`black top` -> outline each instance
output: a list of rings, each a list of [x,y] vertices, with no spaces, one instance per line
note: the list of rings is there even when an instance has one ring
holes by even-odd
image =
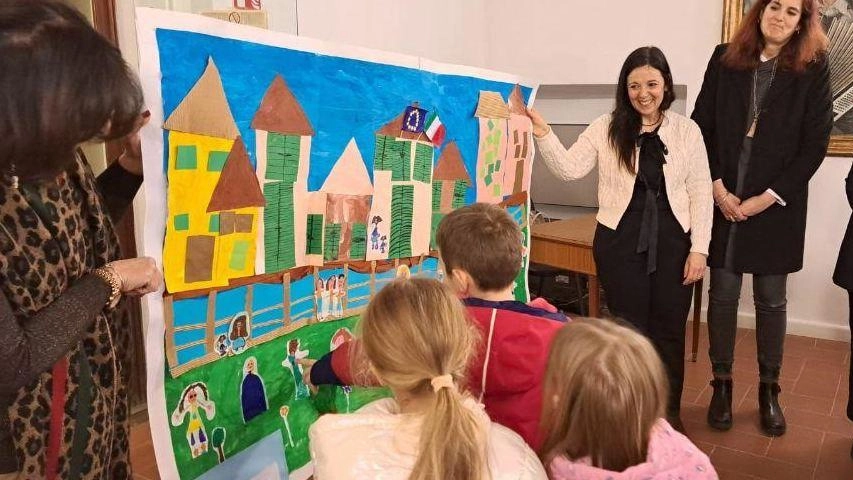
[[[666,162],[665,155],[668,150],[658,135],[659,127],[652,132],[647,132],[640,134],[637,141],[639,149],[638,160],[638,171],[634,194],[631,203],[635,204],[642,198],[643,205],[642,212],[642,219],[637,248],[637,253],[647,252],[647,274],[656,272],[657,258],[657,246],[659,226],[658,211],[660,200],[669,208],[666,195],[663,171],[663,166]],[[644,190],[644,194],[640,193]]]

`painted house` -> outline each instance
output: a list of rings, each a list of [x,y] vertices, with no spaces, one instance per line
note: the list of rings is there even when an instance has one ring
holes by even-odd
[[[531,179],[533,150],[532,145],[532,123],[526,112],[526,108],[520,86],[516,84],[510,95],[508,103],[510,115],[507,125],[508,136],[506,153],[502,164],[503,176],[502,194],[506,196],[528,191]]]
[[[264,96],[251,124],[256,133],[257,178],[262,186],[266,205],[263,211],[263,223],[257,239],[258,254],[256,264],[257,273],[271,273],[307,264],[316,264],[316,254],[313,263],[308,258],[312,252],[309,205],[311,200],[307,189],[311,144],[314,131],[304,111],[280,74],[276,75]]]
[[[504,161],[507,143],[508,120],[510,116],[509,106],[505,103],[499,92],[481,91],[475,115],[479,120],[479,141],[476,178],[477,183],[476,196],[477,202],[498,203],[502,201],[504,194]]]
[[[434,147],[425,134],[403,131],[404,112],[385,125],[376,132],[374,159],[374,200],[369,219],[367,260],[391,258],[404,258],[429,253],[431,216],[432,176]]]
[[[465,167],[463,158],[455,141],[451,141],[444,148],[439,158],[433,174],[432,193],[432,217],[431,248],[435,249],[434,235],[439,223],[443,217],[454,209],[459,208],[465,204],[466,191],[472,184],[471,179]]]
[[[207,211],[210,201],[239,133],[225,95],[220,75],[214,61],[210,59],[201,77],[165,121],[164,128],[168,131],[167,196],[168,212],[163,256],[166,285],[170,293],[221,286],[228,284],[230,253],[219,250],[220,223],[220,211]]]
[[[373,187],[361,154],[354,139],[351,139],[320,190],[326,194],[326,209],[324,233],[324,261],[343,260],[365,260],[367,249],[367,231],[371,200],[373,195]]]
[[[235,141],[222,169],[219,179],[212,194],[206,210],[210,217],[209,230],[213,230],[218,226],[216,269],[217,275],[229,279],[254,275],[255,259],[255,247],[261,207],[265,206],[265,200],[250,162],[247,150],[242,139],[238,136]]]

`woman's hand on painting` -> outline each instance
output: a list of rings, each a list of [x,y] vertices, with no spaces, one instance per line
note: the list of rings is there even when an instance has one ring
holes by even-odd
[[[150,119],[150,112],[147,110],[141,114],[137,120],[137,124],[133,131],[125,137],[120,140],[121,145],[124,151],[118,159],[119,164],[126,170],[131,173],[141,176],[143,173],[142,161],[141,142],[139,135],[140,129],[146,125]]]
[[[537,109],[531,107],[526,109],[527,116],[531,119],[533,126],[533,133],[535,137],[541,138],[547,135],[550,131],[550,127],[543,117],[535,110]]]
[[[116,274],[119,278],[120,282],[120,289],[123,294],[139,296],[156,291],[159,289],[163,281],[163,275],[157,267],[155,261],[149,257],[139,257],[139,258],[120,260],[112,262],[108,265]]]
[[[707,264],[707,257],[703,254],[695,252],[690,252],[685,263],[684,270],[684,278],[683,285],[690,285],[703,278]]]
[[[749,217],[757,215],[761,213],[775,203],[776,203],[776,198],[768,192],[765,192],[759,195],[751,197],[743,201],[740,206],[740,210],[745,216]]]

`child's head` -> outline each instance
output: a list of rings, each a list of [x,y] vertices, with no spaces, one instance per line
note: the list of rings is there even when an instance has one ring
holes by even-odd
[[[445,478],[481,478],[485,463],[485,451],[479,425],[473,413],[463,405],[463,396],[457,388],[463,376],[477,338],[476,329],[466,320],[464,308],[456,297],[438,281],[422,278],[396,279],[386,286],[372,299],[363,315],[360,326],[363,352],[371,367],[380,380],[398,395],[404,394],[428,400],[421,434],[419,455],[410,479]]]
[[[440,222],[436,235],[436,240],[447,276],[456,283],[473,281],[476,287],[484,291],[500,291],[511,286],[519,273],[522,263],[522,234],[518,225],[506,211],[496,205],[477,203],[452,211]]]
[[[593,465],[607,470],[620,471],[645,461],[650,432],[656,421],[664,415],[667,401],[667,382],[662,364],[652,344],[644,337],[632,329],[607,320],[595,319],[577,319],[559,331],[552,345],[544,382],[542,424],[545,440],[541,449],[541,456],[546,463],[561,454],[573,460],[589,456]]]

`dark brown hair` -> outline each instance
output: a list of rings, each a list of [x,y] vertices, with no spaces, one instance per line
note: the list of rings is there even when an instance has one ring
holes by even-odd
[[[612,113],[608,134],[610,144],[616,151],[621,165],[632,173],[636,173],[633,160],[637,138],[641,128],[642,120],[640,115],[631,104],[628,91],[628,76],[637,68],[648,66],[659,71],[664,80],[665,92],[659,108],[661,112],[666,111],[675,99],[672,76],[667,60],[663,53],[658,47],[651,46],[637,48],[626,58],[619,75],[614,109]]]
[[[779,55],[779,68],[799,72],[804,71],[810,63],[822,59],[827,50],[829,42],[820,22],[819,2],[815,0],[802,0],[801,18],[798,25],[799,29],[782,49]],[[722,63],[727,67],[738,70],[750,70],[756,68],[759,62],[760,55],[765,45],[764,38],[760,28],[760,20],[764,9],[774,0],[759,0],[751,8],[741,21],[740,26],[732,39],[726,52],[722,57]]]
[[[494,291],[506,288],[514,282],[521,268],[522,258],[522,231],[510,215],[499,206],[483,203],[477,203],[452,211],[439,224],[436,235],[436,242],[448,276],[456,267],[469,273],[480,289],[487,291]]]
[[[118,138],[131,132],[143,107],[143,98],[139,84],[116,48],[91,28],[85,18],[73,8],[57,0],[0,1],[0,139],[0,168],[4,174],[10,174],[13,164],[18,175],[27,178],[44,178],[54,175],[71,163],[76,146],[88,140]],[[108,124],[111,130],[102,132]]]

